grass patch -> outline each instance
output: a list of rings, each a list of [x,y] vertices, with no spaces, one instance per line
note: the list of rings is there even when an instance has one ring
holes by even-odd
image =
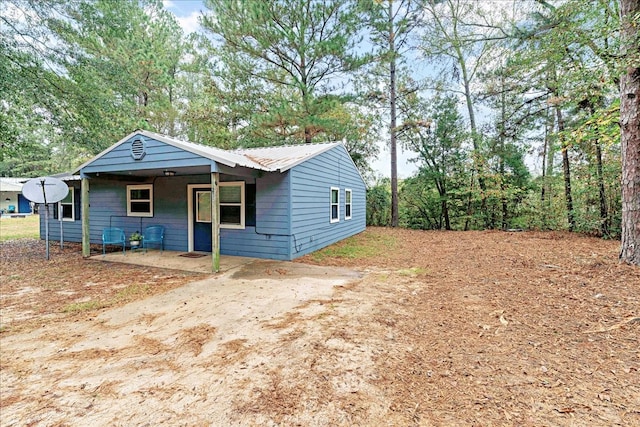
[[[12,218],[4,216],[0,219],[0,242],[25,238],[33,238],[37,239],[40,237],[39,222],[39,215],[28,215],[23,218],[17,217]]]
[[[62,309],[66,313],[76,313],[95,310],[99,309],[104,307],[105,305],[99,301],[92,300],[88,301],[68,304]]]
[[[426,268],[416,267],[412,268],[410,268],[402,269],[398,270],[398,274],[402,275],[403,276],[416,276],[425,274],[429,271]]]
[[[314,261],[321,262],[331,258],[337,258],[360,259],[375,257],[384,253],[395,247],[397,242],[395,237],[375,235],[367,233],[362,233],[348,238],[311,254]]]
[[[138,299],[139,296],[143,296],[149,294],[149,284],[134,284],[120,290],[115,296],[114,299],[119,302],[126,302]]]

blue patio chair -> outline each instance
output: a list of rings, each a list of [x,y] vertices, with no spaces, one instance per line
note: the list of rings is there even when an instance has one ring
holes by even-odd
[[[165,227],[160,225],[146,227],[143,234],[142,244],[146,254],[149,243],[150,244],[158,244],[162,253],[163,249],[164,231]]]
[[[102,233],[103,253],[103,257],[105,254],[105,245],[122,245],[123,255],[125,254],[125,247],[126,243],[124,230],[120,228],[104,228]]]
[[[15,205],[9,205],[7,211],[9,213],[14,213],[16,212],[16,208]]]

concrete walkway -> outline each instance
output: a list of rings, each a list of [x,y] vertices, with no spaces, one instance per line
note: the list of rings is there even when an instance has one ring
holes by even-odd
[[[185,257],[186,252],[148,250],[146,253],[142,250],[127,250],[125,254],[121,252],[115,252],[91,256],[90,259],[108,262],[116,262],[154,267],[174,269],[203,273],[212,273],[212,255],[209,253],[202,253],[192,252],[190,256]],[[220,272],[224,273],[257,260],[253,258],[231,256],[221,256],[220,261]],[[194,255],[199,257],[192,257]]]

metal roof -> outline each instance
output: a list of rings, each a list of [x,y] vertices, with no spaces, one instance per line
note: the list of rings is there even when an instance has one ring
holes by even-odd
[[[283,172],[307,160],[341,144],[341,142],[295,145],[232,150],[225,150],[181,140],[144,130],[138,130],[121,139],[121,140],[78,168],[75,172],[79,171],[133,137],[139,135],[154,139],[206,158],[230,167],[245,167],[259,170]]]
[[[238,149],[235,152],[260,165],[262,169],[270,171],[278,171],[282,172],[292,168],[297,165],[340,144],[338,141],[333,143],[324,143],[268,147],[244,149]]]
[[[4,177],[0,177],[0,191],[15,192],[20,192],[22,189],[23,183],[30,178],[18,178]]]
[[[62,181],[77,181],[81,180],[81,176],[79,175],[73,175],[67,172],[63,172],[65,173],[61,173],[52,175],[52,177],[59,179]]]

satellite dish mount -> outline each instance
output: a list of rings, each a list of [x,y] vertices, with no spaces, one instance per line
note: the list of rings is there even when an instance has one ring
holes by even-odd
[[[56,203],[67,197],[69,190],[67,185],[62,181],[56,178],[50,177],[40,177],[31,179],[24,184],[22,191],[23,196],[32,202],[45,205],[45,221],[46,255],[46,259],[50,260],[49,249],[49,225],[48,204],[52,203]],[[62,222],[60,240],[62,245]]]

